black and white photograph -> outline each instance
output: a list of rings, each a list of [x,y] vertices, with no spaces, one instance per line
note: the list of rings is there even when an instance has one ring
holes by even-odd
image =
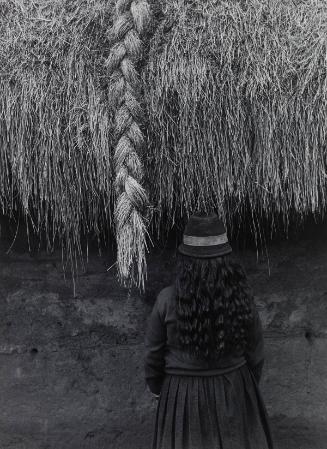
[[[327,449],[327,0],[0,0],[0,449]]]

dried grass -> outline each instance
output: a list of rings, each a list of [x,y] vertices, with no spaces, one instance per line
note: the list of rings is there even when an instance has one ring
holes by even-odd
[[[230,226],[250,212],[254,222],[267,219],[273,228],[275,217],[281,215],[286,226],[293,213],[302,218],[310,213],[324,215],[326,208],[326,134],[327,119],[326,78],[327,6],[324,0],[237,0],[226,2],[218,0],[166,1],[163,19],[149,45],[150,57],[144,71],[144,91],[148,121],[148,149],[142,157],[146,164],[144,174],[155,210],[151,233],[163,236],[195,209],[208,210],[212,208],[224,214]],[[108,65],[117,63],[109,59],[110,45],[109,31],[113,15],[113,0],[0,0],[0,205],[2,213],[10,215],[22,209],[28,224],[38,233],[46,232],[49,251],[58,239],[75,273],[77,258],[82,254],[81,235],[96,236],[101,244],[110,240],[113,227],[114,167],[129,149],[121,142],[121,155],[113,160],[113,130],[116,101],[123,86],[108,86]],[[143,252],[146,230],[134,214],[130,219],[135,228],[134,243]],[[126,259],[132,234],[127,230],[117,238],[119,245],[127,245]],[[139,167],[131,155],[130,165]]]
[[[309,213],[323,215],[326,209],[326,170],[327,88],[326,82],[327,4],[322,0],[252,0],[232,1],[196,0],[189,2],[170,0],[166,6],[165,19],[152,39],[150,60],[144,75],[149,118],[149,135],[150,151],[146,169],[150,179],[152,201],[158,206],[152,229],[160,235],[165,234],[195,209],[208,210],[212,208],[224,215],[231,227],[249,213],[256,220],[267,220],[273,228],[275,217],[282,216],[286,229],[291,216],[304,217]]]
[[[0,206],[3,213],[9,215],[22,209],[27,223],[37,234],[46,231],[48,250],[52,250],[56,240],[60,241],[75,274],[77,256],[82,256],[81,235],[97,236],[102,242],[107,240],[113,217],[112,199],[113,163],[111,152],[113,117],[110,104],[107,100],[107,71],[104,65],[104,58],[108,52],[107,34],[112,15],[112,2],[107,0],[45,0],[39,1],[7,0],[0,4]]]

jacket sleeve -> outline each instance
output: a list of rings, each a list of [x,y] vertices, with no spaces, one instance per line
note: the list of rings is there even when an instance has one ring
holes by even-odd
[[[145,377],[146,382],[151,392],[155,394],[160,394],[162,383],[165,373],[164,369],[165,367],[165,354],[167,335],[166,326],[165,326],[163,313],[160,309],[159,304],[160,306],[159,296],[158,296],[148,319],[145,337],[145,355],[144,359]]]
[[[251,326],[249,338],[248,345],[247,349],[245,353],[245,357],[250,368],[257,382],[259,383],[261,378],[264,361],[264,345],[263,330],[261,320],[258,311],[254,305],[253,309],[254,317],[253,325]]]

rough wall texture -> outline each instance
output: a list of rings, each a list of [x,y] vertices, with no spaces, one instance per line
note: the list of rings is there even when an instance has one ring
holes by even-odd
[[[107,268],[111,262],[104,257],[91,256],[85,273],[81,274],[77,287],[77,297],[73,298],[71,281],[63,279],[60,254],[48,255],[41,253],[32,258],[27,252],[5,253],[9,243],[3,240],[1,244],[0,275],[0,449],[81,449],[86,448],[105,449],[149,449],[156,403],[149,396],[143,380],[143,339],[145,323],[156,293],[172,279],[174,253],[168,250],[153,255],[149,262],[149,288],[146,295],[130,294],[119,286],[113,275]],[[267,358],[262,385],[278,448],[283,449],[325,449],[327,438],[327,274],[327,243],[306,240],[301,243],[269,247],[270,276],[266,257],[258,260],[254,251],[240,254],[251,280],[265,328]]]

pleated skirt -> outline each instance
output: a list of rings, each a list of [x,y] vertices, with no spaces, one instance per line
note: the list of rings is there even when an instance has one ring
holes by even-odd
[[[228,373],[211,376],[190,376],[166,374],[157,407],[152,445],[152,449],[274,449],[267,414],[262,397],[254,377],[246,364]]]

